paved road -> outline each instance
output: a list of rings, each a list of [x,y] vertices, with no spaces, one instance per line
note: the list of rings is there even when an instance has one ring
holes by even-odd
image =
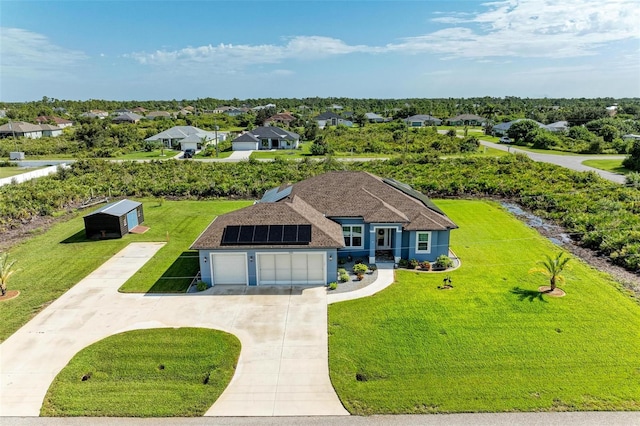
[[[625,176],[583,165],[582,162],[586,160],[609,159],[623,159],[627,157],[623,155],[618,156],[606,155],[608,156],[591,155],[586,156],[582,155],[560,155],[536,153],[519,149],[515,146],[499,144],[481,140],[482,145],[496,149],[513,153],[521,153],[527,155],[534,161],[550,163],[574,170],[583,172],[587,171],[591,171],[596,173],[605,179],[618,183],[625,184]]]
[[[155,426],[182,426],[205,425],[248,426],[343,426],[447,426],[451,425],[462,426],[600,426],[604,425],[619,426],[640,426],[640,412],[557,412],[555,413],[479,413],[420,415],[392,415],[361,417],[357,416],[329,417],[232,417],[220,418],[216,417],[200,418],[61,418],[16,417],[0,419],[0,423],[4,426],[126,426],[132,425]]]

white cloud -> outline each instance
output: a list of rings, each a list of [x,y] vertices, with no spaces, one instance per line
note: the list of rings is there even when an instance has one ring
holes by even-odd
[[[1,27],[0,32],[0,56],[2,60],[0,64],[0,70],[4,76],[37,77],[42,78],[42,73],[47,73],[51,77],[64,72],[88,57],[82,52],[68,49],[55,45],[46,37],[40,34],[21,29]]]

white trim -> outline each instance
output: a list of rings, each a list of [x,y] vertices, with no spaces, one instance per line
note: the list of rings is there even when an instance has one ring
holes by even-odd
[[[430,231],[416,231],[416,235],[415,252],[417,254],[427,254],[431,253],[432,237],[432,232]],[[427,246],[427,250],[420,250],[419,247],[420,242],[418,236],[422,234],[427,234],[428,236]]]
[[[350,227],[350,234],[351,242],[353,242],[353,235],[352,237],[353,231],[353,227],[357,226],[361,228],[360,236],[361,240],[361,244],[357,246],[351,245],[346,245],[345,243],[345,249],[364,249],[365,231],[365,225],[363,224],[341,224],[342,227],[343,237],[344,240],[344,227]]]

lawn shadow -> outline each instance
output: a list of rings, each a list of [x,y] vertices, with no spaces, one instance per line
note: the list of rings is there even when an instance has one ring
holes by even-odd
[[[86,233],[84,229],[82,229],[71,236],[60,242],[62,244],[68,244],[79,243],[95,241],[97,240],[89,239],[86,237]]]
[[[527,300],[531,302],[535,300],[539,300],[541,302],[548,303],[543,297],[543,293],[536,290],[529,290],[520,288],[516,286],[510,290],[510,293],[517,295],[519,300],[522,301]]]
[[[199,270],[199,260],[198,252],[192,251],[184,251],[178,256],[172,264],[146,293],[186,293],[191,282],[197,274]]]

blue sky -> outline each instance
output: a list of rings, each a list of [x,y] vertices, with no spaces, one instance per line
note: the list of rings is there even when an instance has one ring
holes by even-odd
[[[167,99],[335,96],[371,98],[507,96],[534,97],[640,97],[640,1],[628,0],[385,1],[134,1],[0,1],[0,101],[29,101],[43,98],[136,100]]]

